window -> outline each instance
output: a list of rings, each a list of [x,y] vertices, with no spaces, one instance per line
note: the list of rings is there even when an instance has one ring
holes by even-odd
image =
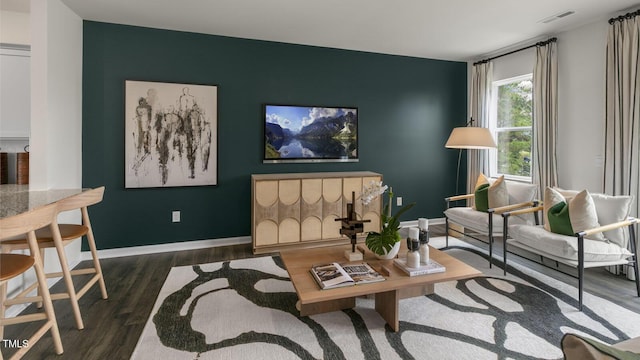
[[[490,120],[490,128],[496,141],[497,149],[490,152],[490,176],[495,177],[503,175],[507,178],[523,181],[531,181],[532,127],[532,74],[493,82],[492,101]]]

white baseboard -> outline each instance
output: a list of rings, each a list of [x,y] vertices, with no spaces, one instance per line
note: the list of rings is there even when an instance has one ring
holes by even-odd
[[[182,251],[234,245],[252,243],[250,235],[241,237],[225,238],[179,242],[166,244],[150,245],[111,249],[98,250],[98,256],[100,259],[142,255],[158,253]],[[90,251],[81,251],[80,261],[88,260],[92,259]]]
[[[112,249],[98,250],[98,255],[100,259],[151,254],[158,253],[202,249],[216,247],[244,244],[252,242],[250,235],[241,237],[223,238],[180,242],[164,244],[140,246]],[[406,221],[401,223],[401,227],[407,227],[418,226],[418,220]],[[80,261],[91,260],[91,253],[88,251],[81,252]],[[445,223],[444,218],[438,218],[434,219],[429,219],[429,224],[436,225]]]
[[[413,220],[411,221],[407,221],[401,222],[401,226],[402,228],[409,227],[417,227],[418,225],[418,220]],[[434,219],[428,219],[428,224],[431,225],[436,225],[445,224],[445,218],[436,218]]]

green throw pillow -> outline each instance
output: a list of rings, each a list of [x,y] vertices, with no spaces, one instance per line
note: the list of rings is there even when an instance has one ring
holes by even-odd
[[[572,227],[570,218],[569,213],[569,208],[568,204],[564,201],[559,202],[548,209],[547,218],[548,216],[548,222],[551,232],[564,235],[573,236],[575,233]]]
[[[547,187],[545,191],[544,209],[545,211],[545,230],[564,235],[574,236],[575,233],[598,227],[599,227],[598,216],[593,199],[587,190],[580,191],[571,198],[565,198],[563,194],[554,189]],[[602,241],[606,240],[601,232],[590,235],[586,237],[589,239]]]
[[[474,193],[475,204],[475,208],[477,211],[488,212],[489,207],[489,203],[488,194],[490,184],[486,183],[478,186]]]

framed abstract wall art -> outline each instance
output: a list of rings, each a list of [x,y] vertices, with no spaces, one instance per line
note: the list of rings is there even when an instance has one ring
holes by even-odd
[[[125,87],[125,187],[130,188],[197,186],[217,185],[217,86],[126,80]]]

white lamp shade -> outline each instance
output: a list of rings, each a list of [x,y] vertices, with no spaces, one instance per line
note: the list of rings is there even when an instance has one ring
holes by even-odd
[[[491,133],[487,128],[479,127],[458,127],[453,129],[447,142],[445,145],[446,148],[463,149],[482,149],[495,148],[496,145]]]

